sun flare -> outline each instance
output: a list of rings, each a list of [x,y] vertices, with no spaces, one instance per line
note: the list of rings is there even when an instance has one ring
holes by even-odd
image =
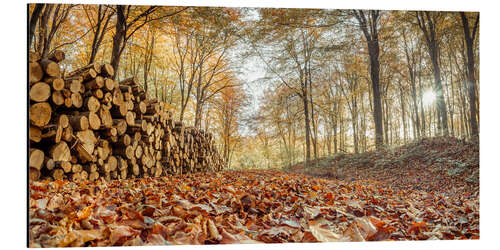
[[[435,93],[431,90],[427,90],[423,95],[422,100],[424,105],[427,106],[431,105],[435,100],[436,98]]]

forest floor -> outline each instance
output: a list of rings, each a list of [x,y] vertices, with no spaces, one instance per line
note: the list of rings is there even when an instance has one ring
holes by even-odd
[[[97,246],[242,243],[319,242],[389,240],[479,239],[479,146],[477,142],[466,142],[451,138],[436,138],[423,140],[398,148],[355,155],[341,155],[320,159],[314,167],[304,168],[303,164],[298,164],[284,171],[276,170],[228,171],[216,173],[203,173],[153,178],[118,180],[107,182],[102,180],[92,183],[77,183],[65,181],[35,182],[29,184],[29,238],[31,247]]]

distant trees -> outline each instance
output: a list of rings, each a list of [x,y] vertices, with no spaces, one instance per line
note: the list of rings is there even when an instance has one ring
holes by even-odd
[[[466,138],[475,134],[474,123],[479,115],[472,113],[478,108],[476,76],[478,71],[475,59],[478,55],[477,34],[477,13],[469,13],[394,11],[383,12],[367,10],[336,11],[303,10],[299,13],[291,9],[260,9],[260,19],[250,24],[260,32],[251,33],[254,55],[262,61],[268,73],[265,79],[273,95],[265,95],[258,116],[261,126],[254,130],[265,136],[266,140],[261,140],[262,149],[267,148],[267,159],[281,166],[303,160],[289,156],[291,144],[286,139],[290,130],[294,132],[296,149],[306,163],[314,150],[313,145],[317,145],[315,157],[341,152],[362,152],[376,148],[401,144],[421,137],[451,135]],[[295,111],[294,116],[289,116],[287,111],[292,107]],[[314,42],[305,39],[315,32]],[[304,48],[311,43],[310,53]]]
[[[380,10],[369,10],[366,16],[363,10],[353,10],[353,14],[358,22],[366,40],[370,59],[370,75],[373,98],[373,113],[375,128],[375,143],[377,148],[380,148],[383,144],[382,112],[379,76],[380,71],[379,52],[379,39],[378,35],[380,14]]]
[[[479,13],[456,12],[296,9],[175,7],[119,5],[29,4],[28,41],[30,49],[46,57],[57,48],[66,51],[66,59],[60,64],[63,72],[94,63],[111,63],[115,68],[115,79],[136,76],[150,97],[165,101],[178,120],[216,134],[220,149],[229,164],[268,167],[288,165],[304,160],[308,164],[318,157],[343,152],[363,152],[381,147],[401,144],[423,137],[446,135],[468,138],[479,134]],[[246,110],[252,95],[245,86],[248,82],[240,76],[240,68],[257,66],[247,63],[246,58],[259,61],[259,66],[265,70],[265,77],[259,80],[265,93],[254,106],[259,110]]]

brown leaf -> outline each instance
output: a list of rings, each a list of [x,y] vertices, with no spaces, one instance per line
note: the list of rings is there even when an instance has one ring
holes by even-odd
[[[309,231],[316,240],[320,242],[335,242],[342,241],[342,236],[331,231],[327,229],[323,228],[319,225],[315,223],[310,223],[309,227]]]
[[[211,238],[219,241],[223,238],[222,237],[219,233],[216,226],[215,226],[214,222],[210,219],[207,220],[208,226],[208,230]]]
[[[121,242],[125,242],[127,238],[132,237],[137,235],[141,232],[128,226],[117,226],[113,228],[111,228],[110,241],[110,245],[114,245]]]
[[[221,239],[219,243],[224,244],[243,244],[262,243],[252,239],[246,235],[242,233],[236,234],[231,234],[226,231],[227,230],[222,229],[221,232]]]

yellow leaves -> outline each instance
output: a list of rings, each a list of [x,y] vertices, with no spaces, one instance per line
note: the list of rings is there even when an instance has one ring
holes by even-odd
[[[82,220],[88,218],[91,214],[92,210],[94,206],[95,205],[90,205],[92,206],[88,206],[81,210],[77,212],[77,218],[78,220]]]

